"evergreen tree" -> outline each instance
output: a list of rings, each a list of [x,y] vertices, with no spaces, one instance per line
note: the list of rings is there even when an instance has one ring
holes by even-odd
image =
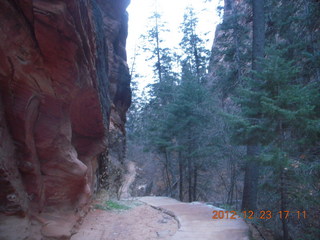
[[[141,114],[143,121],[141,122],[146,140],[145,144],[148,150],[157,152],[162,157],[166,175],[165,178],[167,187],[170,196],[172,193],[171,189],[172,179],[170,157],[168,149],[171,143],[172,135],[166,128],[166,124],[168,117],[168,113],[166,110],[167,106],[172,102],[175,95],[175,86],[178,80],[177,75],[173,70],[174,61],[175,61],[171,50],[165,47],[163,34],[168,31],[166,28],[165,23],[161,22],[161,16],[157,11],[150,17],[151,27],[147,35],[142,37],[146,40],[146,43],[144,49],[149,54],[149,58],[146,60],[153,62],[155,83],[149,85],[150,90],[149,93],[150,99],[144,106]]]
[[[151,97],[148,103],[143,107],[143,118],[146,119],[145,127],[147,134],[149,149],[155,151],[163,156],[163,160],[165,171],[168,194],[173,195],[173,187],[177,173],[179,184],[179,196],[180,200],[184,200],[184,183],[186,174],[188,186],[188,200],[192,201],[197,198],[198,178],[198,172],[201,167],[204,158],[203,153],[206,138],[204,132],[209,119],[208,112],[210,102],[205,88],[203,82],[206,72],[206,68],[208,57],[208,52],[204,47],[204,41],[196,34],[197,20],[193,9],[189,8],[184,17],[184,21],[181,27],[184,35],[180,45],[184,54],[180,57],[181,71],[180,75],[174,72],[172,66],[174,65],[173,56],[167,48],[161,48],[162,41],[161,34],[165,26],[159,25],[159,15],[154,14],[152,19],[155,19],[155,25],[149,32],[148,39],[151,44],[146,49],[153,55],[149,58],[155,60],[154,71],[157,81],[151,85],[150,93]],[[179,170],[174,170],[173,167],[178,165]]]
[[[208,94],[204,86],[198,83],[196,76],[190,75],[190,67],[188,70],[186,66],[183,68],[181,84],[177,88],[175,101],[168,106],[169,118],[167,123],[168,125],[168,130],[173,134],[175,142],[174,148],[179,151],[179,163],[180,167],[187,170],[186,177],[187,175],[188,191],[188,201],[196,200],[197,196],[197,190],[198,180],[197,182],[198,171],[201,166],[201,160],[204,156],[203,155],[206,142],[205,140],[204,133],[207,127],[209,116],[206,110],[210,108],[208,99]],[[180,169],[180,188],[183,184],[183,170]],[[181,201],[183,198],[180,193]]]
[[[278,185],[281,206],[279,211],[287,211],[289,206],[290,187],[287,170],[295,162],[296,154],[302,154],[296,151],[302,145],[313,145],[319,141],[320,127],[320,122],[317,111],[319,104],[319,86],[315,84],[302,85],[297,79],[300,74],[297,67],[293,65],[293,61],[288,61],[282,56],[285,51],[273,50],[268,54],[266,60],[262,61],[263,68],[263,72],[255,72],[255,80],[249,80],[247,88],[241,90],[241,96],[238,100],[242,108],[242,118],[236,120],[235,131],[235,138],[238,143],[243,144],[251,143],[254,141],[262,146],[262,152],[259,158],[264,164],[272,167],[274,176]],[[288,226],[287,219],[282,218],[283,239],[289,239]],[[251,119],[257,119],[254,123]],[[259,116],[258,120],[255,116]]]
[[[259,167],[257,163],[254,159],[259,153],[259,147],[254,138],[252,141],[247,142],[247,155],[248,159],[246,163],[243,195],[242,204],[242,210],[255,210],[256,208],[258,186],[259,172]],[[261,73],[263,68],[260,61],[264,56],[265,35],[264,8],[264,0],[253,0],[252,4],[253,8],[253,31],[252,54],[252,67],[253,71],[257,71],[257,73]],[[250,117],[250,121],[253,126],[256,122],[260,121],[260,114],[252,114]],[[253,77],[254,81],[258,81],[254,75]]]
[[[192,7],[187,7],[185,11],[183,23],[181,24],[181,28],[183,35],[182,42],[181,40],[180,45],[184,53],[182,57],[183,64],[187,64],[190,68],[191,74],[195,76],[197,81],[200,83],[204,82],[206,72],[209,52],[204,46],[204,40],[200,38],[196,31],[197,29],[198,19]]]
[[[155,75],[156,82],[162,82],[163,78],[167,77],[172,77],[172,63],[174,59],[173,55],[170,49],[164,46],[164,39],[163,34],[170,31],[166,28],[166,23],[161,21],[161,14],[156,11],[152,15],[149,19],[150,24],[151,28],[148,30],[147,35],[141,35],[142,39],[145,41],[145,45],[143,49],[150,56],[145,60],[153,62],[153,67]]]

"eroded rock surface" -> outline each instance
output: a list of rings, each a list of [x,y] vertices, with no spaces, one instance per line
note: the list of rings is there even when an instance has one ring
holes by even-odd
[[[129,0],[59,0],[55,1],[37,0],[1,0],[0,8],[0,142],[0,239],[31,239],[52,238],[69,239],[76,222],[82,217],[91,198],[99,183],[99,179],[106,165],[105,161],[108,151],[119,151],[115,158],[121,165],[124,154],[125,115],[130,103],[131,96],[129,84],[130,78],[126,61],[125,45],[127,34],[127,14],[125,10]],[[108,139],[112,139],[117,136],[116,150],[108,149]]]

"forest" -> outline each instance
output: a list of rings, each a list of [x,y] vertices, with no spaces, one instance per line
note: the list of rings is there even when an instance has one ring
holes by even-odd
[[[148,85],[148,91],[142,94],[138,90],[139,73],[135,71],[135,61],[131,67],[133,102],[127,117],[127,158],[137,162],[140,168],[154,166],[142,181],[147,185],[145,194],[168,196],[187,202],[198,201],[211,202],[225,209],[258,213],[262,211],[270,211],[274,216],[264,220],[246,218],[254,224],[269,230],[279,239],[310,240],[320,239],[320,44],[320,2],[316,0],[237,0],[224,0],[224,7],[218,7],[223,19],[217,28],[212,49],[208,50],[205,46],[206,39],[199,32],[197,23],[201,15],[197,14],[192,7],[187,8],[180,29],[183,34],[179,46],[169,49],[164,43],[165,34],[168,29],[159,12],[155,11],[150,18],[149,30],[142,38],[144,42],[139,51],[146,55],[145,63],[151,63],[153,68],[152,84]]]

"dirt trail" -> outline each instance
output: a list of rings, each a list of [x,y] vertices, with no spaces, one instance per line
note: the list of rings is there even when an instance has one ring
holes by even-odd
[[[181,226],[175,235],[170,240],[249,240],[248,233],[249,235],[249,229],[245,222],[241,219],[222,219],[212,220],[212,210],[223,210],[201,203],[185,203],[166,197],[142,197],[140,200],[152,206],[160,208],[174,213],[179,221]]]
[[[212,220],[212,210],[222,210],[202,203],[184,203],[171,198],[163,197],[143,197],[133,203],[139,202],[144,204],[125,211],[106,211],[97,209],[90,212],[85,219],[78,232],[70,240],[154,240],[158,239],[171,240],[249,240],[248,234],[249,228],[242,219],[222,219]],[[129,162],[127,166],[128,171],[125,176],[123,185],[121,189],[121,198],[126,199],[130,198],[129,188],[136,176],[135,163]]]
[[[135,207],[129,210],[119,212],[113,211],[94,210],[89,213],[85,219],[78,233],[71,238],[71,240],[154,240],[158,239],[171,240],[249,240],[248,234],[249,230],[248,227],[242,219],[222,219],[212,220],[212,211],[222,209],[212,207],[202,203],[185,203],[166,197],[143,197],[138,199],[146,204]]]
[[[94,210],[87,215],[77,234],[74,235],[70,240],[154,240],[158,239],[165,240],[169,240],[172,235],[177,231],[178,225],[175,219],[166,214],[147,205],[143,205],[121,212],[114,211]]]

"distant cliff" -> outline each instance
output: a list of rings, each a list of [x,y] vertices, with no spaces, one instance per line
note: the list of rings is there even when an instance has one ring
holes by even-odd
[[[224,7],[223,22],[216,27],[215,37],[209,67],[208,84],[214,88],[223,105],[228,102],[228,97],[233,94],[233,90],[241,83],[242,79],[251,70],[251,53],[252,31],[252,12],[250,4],[244,0],[224,0]]]
[[[126,113],[131,101],[130,78],[126,60],[127,14],[125,10],[130,0],[85,0],[81,1],[71,0],[48,1],[42,0],[3,0],[0,4],[0,160],[0,239],[68,239],[76,222],[83,217],[87,206],[94,192],[101,184],[106,186],[109,178],[120,180],[121,165],[115,167],[118,171],[116,177],[109,176],[105,170],[111,162],[120,165],[124,157],[125,131],[124,126]]]

